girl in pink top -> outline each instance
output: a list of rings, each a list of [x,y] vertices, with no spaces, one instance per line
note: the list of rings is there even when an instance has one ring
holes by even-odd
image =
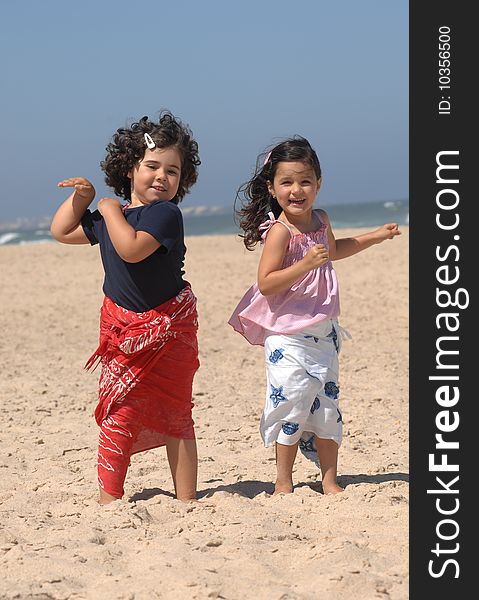
[[[239,214],[245,247],[251,251],[259,241],[263,246],[256,283],[245,293],[228,322],[251,343],[264,345],[267,377],[266,400],[260,426],[261,436],[266,447],[275,442],[277,471],[275,494],[293,492],[292,470],[298,448],[321,467],[323,491],[327,494],[343,491],[337,482],[338,449],[342,438],[342,416],[339,409],[338,360],[342,336],[346,332],[338,324],[340,309],[338,284],[332,261],[347,257],[400,234],[397,223],[386,224],[371,232],[353,237],[335,239],[326,211],[313,208],[321,183],[321,169],[317,154],[306,139],[296,136],[277,144],[263,161],[259,157],[255,175],[238,190],[244,201]]]

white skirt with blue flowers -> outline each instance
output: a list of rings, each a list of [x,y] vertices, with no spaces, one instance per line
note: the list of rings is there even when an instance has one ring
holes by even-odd
[[[339,407],[339,386],[338,382],[339,368],[338,356],[343,336],[351,336],[334,320],[326,320],[294,335],[270,334],[264,344],[267,380],[267,385],[265,405],[260,425],[261,436],[266,447],[275,442],[286,445],[293,445],[299,442],[300,449],[306,457],[312,460],[319,466],[314,440],[316,436],[323,439],[332,439],[340,446],[342,439],[342,417]]]

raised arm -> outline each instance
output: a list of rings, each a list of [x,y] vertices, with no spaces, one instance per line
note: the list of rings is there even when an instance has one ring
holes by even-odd
[[[111,198],[102,198],[98,204],[98,209],[103,217],[112,243],[119,256],[125,261],[131,263],[135,263],[145,259],[161,246],[160,242],[152,235],[144,231],[136,231],[126,220],[123,214],[121,205],[118,200]]]
[[[378,244],[388,239],[392,239],[396,236],[401,234],[397,223],[387,223],[372,231],[356,236],[336,239],[332,230],[328,215],[325,211],[320,210],[321,218],[328,226],[328,234],[329,254],[331,261],[343,259],[358,253],[376,244]]]
[[[60,242],[68,244],[86,244],[90,243],[80,223],[82,218],[95,196],[95,190],[92,184],[86,179],[82,177],[74,177],[62,181],[58,183],[58,187],[74,188],[74,190],[70,195],[60,206],[53,217],[50,229],[53,238]]]

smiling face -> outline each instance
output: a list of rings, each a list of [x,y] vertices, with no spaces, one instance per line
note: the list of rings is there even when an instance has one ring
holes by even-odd
[[[146,149],[144,157],[128,174],[131,181],[131,202],[130,207],[135,207],[151,203],[159,200],[166,201],[172,200],[175,196],[179,187],[181,175],[181,159],[180,154],[176,147],[172,146],[165,148]]]
[[[268,182],[268,189],[270,194],[275,198],[286,215],[290,220],[295,221],[308,222],[311,217],[312,209],[321,184],[321,178],[317,178],[313,167],[306,163],[300,162],[279,162],[276,167],[276,171],[272,182]]]

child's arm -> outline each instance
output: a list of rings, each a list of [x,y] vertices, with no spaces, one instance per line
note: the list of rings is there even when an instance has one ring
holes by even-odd
[[[98,209],[103,217],[112,243],[119,256],[126,262],[135,263],[145,259],[161,246],[160,242],[150,234],[144,231],[137,231],[129,225],[124,216],[122,210],[122,206],[118,200],[111,198],[102,198],[98,204]]]
[[[328,225],[328,239],[330,260],[336,260],[343,259],[358,253],[374,245],[382,242],[387,239],[393,239],[396,235],[401,235],[401,231],[399,231],[397,223],[391,223],[385,224],[373,231],[352,237],[336,239],[332,230],[328,215],[325,211],[321,210],[320,212],[322,220]]]
[[[282,225],[274,225],[268,233],[259,264],[257,277],[259,290],[264,296],[280,293],[291,287],[294,283],[308,272],[325,264],[329,259],[328,253],[324,245],[316,245],[309,249],[303,259],[286,268],[281,268],[290,237],[289,232]]]
[[[60,242],[68,244],[89,244],[90,242],[83,229],[80,222],[88,207],[94,199],[95,194],[95,190],[92,184],[86,179],[82,177],[74,177],[62,181],[58,183],[58,187],[69,187],[75,189],[57,210],[52,220],[50,230],[53,238]]]

